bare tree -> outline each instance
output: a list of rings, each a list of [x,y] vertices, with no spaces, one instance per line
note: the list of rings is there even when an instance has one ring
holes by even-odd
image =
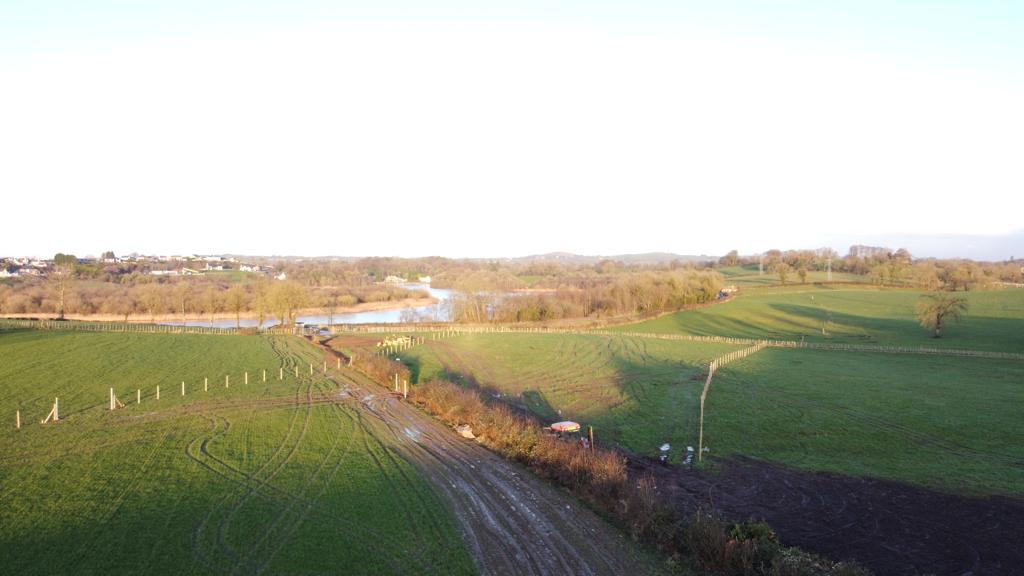
[[[216,288],[211,285],[206,291],[204,295],[202,304],[205,312],[209,314],[210,326],[213,327],[215,314],[221,310],[221,299]]]
[[[336,287],[332,286],[325,296],[323,300],[328,316],[328,324],[329,326],[333,324],[334,313],[338,307],[341,291]]]
[[[283,325],[293,324],[300,309],[308,303],[309,298],[306,289],[297,283],[289,281],[284,281],[275,284],[270,290],[268,296],[270,307]]]
[[[775,272],[778,276],[780,280],[781,284],[786,285],[789,274],[792,270],[790,266],[784,262],[776,261],[773,266]]]
[[[155,322],[155,316],[157,312],[162,310],[165,304],[163,291],[159,284],[148,284],[142,290],[140,295],[139,304],[150,314],[151,322]]]
[[[240,285],[236,284],[225,294],[225,302],[229,310],[234,312],[236,316],[236,328],[240,328],[240,317],[241,311],[245,308],[247,296],[245,291]]]
[[[262,329],[263,324],[265,323],[268,306],[268,294],[269,290],[266,278],[259,278],[254,285],[254,293],[253,304],[255,305],[258,318],[258,329]]]
[[[50,274],[50,278],[57,295],[57,305],[58,319],[63,320],[65,317],[65,310],[68,292],[69,288],[74,276],[74,265],[68,262],[64,261],[56,264],[53,270]]]
[[[187,280],[182,280],[175,285],[174,292],[175,303],[180,311],[182,323],[184,324],[187,320],[187,307],[191,304],[192,294],[191,287]]]
[[[967,313],[968,303],[964,297],[955,296],[946,292],[937,292],[923,295],[917,304],[917,317],[921,325],[926,329],[934,330],[934,338],[940,338],[944,324],[949,319],[959,322],[961,315]]]

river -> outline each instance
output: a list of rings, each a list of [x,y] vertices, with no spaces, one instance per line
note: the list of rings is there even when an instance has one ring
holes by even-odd
[[[453,290],[433,288],[426,284],[403,284],[402,288],[410,290],[425,290],[438,301],[437,304],[396,309],[370,311],[333,315],[333,324],[397,323],[413,317],[419,320],[448,321],[450,317],[450,309],[449,303]],[[161,324],[180,326],[208,326],[223,328],[233,328],[237,325],[235,319],[220,319],[212,321],[194,320],[165,322]],[[326,314],[316,315],[298,316],[296,321],[309,324],[327,324],[329,319]],[[241,327],[257,327],[258,319],[248,319],[243,318],[240,322]],[[268,327],[278,324],[279,320],[275,318],[268,318],[263,327]]]

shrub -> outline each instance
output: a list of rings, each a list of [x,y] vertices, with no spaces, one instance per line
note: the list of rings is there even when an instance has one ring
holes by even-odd
[[[763,522],[727,523],[713,511],[700,509],[685,523],[676,515],[666,497],[659,492],[654,478],[649,474],[630,482],[624,457],[612,449],[583,449],[577,444],[542,434],[540,422],[501,403],[489,403],[476,391],[446,381],[434,380],[411,388],[410,400],[452,427],[469,423],[480,442],[497,453],[530,466],[538,474],[572,491],[626,526],[634,538],[650,542],[674,558],[686,554],[701,570],[721,574],[744,576],[869,576],[870,572],[854,564],[832,562],[796,549],[782,547],[770,526]],[[391,373],[398,367],[387,366]]]

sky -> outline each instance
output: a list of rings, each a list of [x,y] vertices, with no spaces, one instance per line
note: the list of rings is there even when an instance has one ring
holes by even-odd
[[[848,243],[906,244],[917,255],[999,259],[1024,255],[1024,2],[944,1],[773,2],[769,1],[404,2],[115,1],[3,0],[0,14],[0,255],[171,253],[500,257],[559,251],[607,255],[657,251],[709,255],[831,245],[844,253]]]

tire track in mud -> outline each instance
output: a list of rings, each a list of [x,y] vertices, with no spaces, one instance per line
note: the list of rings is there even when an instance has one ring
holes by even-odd
[[[208,454],[206,460],[190,455],[193,460],[212,474],[216,475],[236,484],[241,488],[254,488],[260,496],[272,501],[279,500],[291,502],[295,505],[304,505],[307,516],[313,516],[323,521],[323,526],[336,532],[339,537],[344,537],[349,544],[355,543],[368,552],[379,548],[379,542],[388,537],[388,535],[361,523],[354,522],[344,517],[316,507],[316,499],[266,483],[260,482],[243,471],[218,458],[212,454]],[[393,569],[394,573],[408,572],[408,562],[420,562],[429,566],[434,565],[418,555],[407,555],[400,557],[388,557],[384,559]],[[364,429],[356,426],[356,431],[361,434],[367,433]],[[287,543],[287,539],[282,539],[281,548]],[[340,464],[334,472],[340,471]]]
[[[235,515],[253,496],[259,488],[267,484],[290,461],[306,433],[312,407],[308,404],[312,399],[312,383],[300,378],[292,399],[293,412],[284,437],[273,453],[253,473],[244,473],[250,482],[239,486],[239,490],[227,494],[210,510],[193,532],[193,549],[209,568],[222,573],[226,571],[212,559],[215,554],[227,559],[233,573],[245,559],[227,543],[226,534]],[[211,436],[203,439],[198,445],[199,456],[214,459],[209,450],[209,445],[212,440],[227,433],[232,423],[221,415],[214,415],[225,423],[219,431],[216,426]],[[213,549],[210,553],[204,553],[200,550],[207,527],[213,515],[221,511],[215,529]],[[286,366],[295,362],[280,350],[276,339],[270,338],[271,347]],[[299,417],[303,420],[297,438],[292,440]],[[304,391],[307,402],[303,405],[301,398]],[[265,472],[265,477],[259,477]]]
[[[347,370],[335,377],[362,395],[361,405],[376,417],[374,421],[387,432],[376,437],[388,437],[394,449],[421,472],[441,498],[449,503],[462,529],[463,536],[482,574],[621,574],[637,572],[636,560],[622,535],[579,503],[523,470],[474,443],[459,438],[452,431],[408,405],[386,396],[378,396],[380,387],[358,374]]]
[[[308,402],[304,403],[300,401],[301,390],[296,392],[295,406],[288,432],[272,456],[251,475],[255,478],[262,473],[263,477],[257,479],[259,484],[267,484],[277,476],[292,459],[298,450],[308,432],[312,414],[312,405]],[[237,559],[231,573],[235,572],[245,560],[245,555],[237,554],[227,542],[227,534],[236,515],[250,500],[256,492],[255,487],[251,487],[242,494],[234,503],[217,528],[217,538],[218,544],[222,550],[229,551],[229,555]],[[312,382],[302,380],[300,387],[304,386],[306,399],[312,400]],[[295,421],[301,417],[301,427],[296,438],[292,442],[288,440],[292,437]],[[283,448],[287,451],[283,456],[279,457]],[[264,533],[264,539],[268,534]],[[271,469],[266,468],[272,465]]]
[[[217,457],[208,450],[209,437],[198,443],[200,454],[190,456],[209,470],[234,482],[238,488],[229,496],[234,498],[234,502],[217,526],[216,552],[227,558],[231,573],[262,573],[268,570],[274,557],[288,543],[291,536],[311,514],[328,519],[349,544],[355,539],[357,545],[367,551],[374,551],[382,540],[389,536],[371,528],[318,510],[314,505],[343,466],[344,458],[337,459],[325,477],[323,473],[340,440],[340,435],[334,435],[331,453],[320,461],[319,465],[306,482],[319,478],[320,488],[312,498],[275,487],[271,481],[288,463],[300,445],[305,434],[304,429],[294,443],[287,440],[295,433],[295,419],[294,415],[285,438],[271,457],[255,472],[249,473]],[[225,537],[230,528],[230,521],[242,506],[258,496],[279,506],[277,515],[250,544],[247,550],[240,554],[227,545]],[[395,554],[384,560],[394,573],[408,572],[410,564],[438,573],[443,570],[421,547]],[[300,384],[290,403],[274,402],[271,407],[281,409],[290,408],[298,412],[303,407],[307,413],[314,405],[327,403],[315,400],[312,391],[312,382],[300,377]],[[230,427],[230,421],[218,415],[205,416],[214,422],[213,437],[223,435]],[[330,402],[336,416],[354,419],[336,394]],[[224,572],[211,556],[195,548],[197,554],[210,569]],[[280,529],[283,533],[260,559],[257,554],[265,542]],[[345,455],[349,453],[355,443],[355,436],[348,434]],[[355,428],[365,441],[369,435],[365,426],[358,424]],[[294,366],[296,361],[286,356],[285,365]],[[308,430],[309,416],[303,418],[303,427]],[[206,523],[217,508],[207,513]],[[281,453],[287,444],[288,452],[282,458]],[[439,534],[435,534],[435,541],[442,541]],[[266,469],[271,462],[276,463],[272,469]],[[215,470],[210,463],[216,464],[221,470]],[[391,493],[402,493],[394,488]],[[305,399],[301,398],[305,386]],[[381,466],[382,475],[387,474]]]

